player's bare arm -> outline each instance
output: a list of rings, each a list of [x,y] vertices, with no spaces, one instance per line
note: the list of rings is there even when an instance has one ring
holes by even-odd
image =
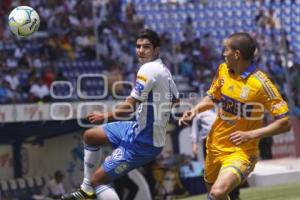
[[[291,129],[291,125],[289,120],[286,116],[286,118],[279,119],[277,120],[265,127],[254,130],[248,131],[237,131],[231,134],[230,133],[229,139],[233,144],[238,145],[242,144],[249,141],[250,140],[259,138],[260,139],[266,137],[275,135],[289,131]]]
[[[92,123],[97,123],[101,124],[104,122],[109,122],[117,118],[126,117],[130,116],[134,111],[135,113],[136,108],[140,103],[140,101],[130,96],[126,98],[126,100],[117,105],[115,109],[113,111],[109,112],[101,113],[103,112],[94,112],[90,113],[87,115],[87,119]]]
[[[194,156],[197,156],[199,151],[199,143],[195,142],[193,142],[192,145],[192,151]]]
[[[184,112],[183,116],[180,119],[178,123],[180,124],[178,125],[188,125],[198,113],[203,112],[207,110],[212,109],[215,105],[215,104],[212,99],[208,96],[205,96],[196,106],[189,110]]]
[[[178,98],[179,99],[175,99],[172,103],[172,107],[175,107],[176,108],[180,106],[180,99]]]

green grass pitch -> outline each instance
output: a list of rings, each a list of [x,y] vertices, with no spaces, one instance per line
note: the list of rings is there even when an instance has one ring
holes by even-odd
[[[281,185],[252,188],[247,188],[241,189],[240,199],[243,200],[300,200],[300,182],[295,182],[297,183],[292,183]],[[206,195],[198,195],[200,196],[196,196],[180,199],[183,200],[207,200],[207,199]]]

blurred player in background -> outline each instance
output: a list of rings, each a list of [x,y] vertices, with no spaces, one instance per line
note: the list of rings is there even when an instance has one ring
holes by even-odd
[[[203,158],[205,158],[206,154],[206,138],[210,131],[212,126],[216,119],[216,112],[212,109],[200,113],[195,116],[192,123],[192,135],[191,133],[192,141],[192,148],[193,156],[197,158],[200,150],[203,154]]]
[[[207,139],[207,154],[205,164],[205,179],[208,189],[208,200],[227,200],[229,192],[242,183],[253,169],[257,161],[258,155],[258,145],[259,139],[265,137],[282,133],[290,130],[290,124],[288,116],[288,105],[282,98],[277,89],[265,73],[263,73],[253,61],[256,48],[256,43],[248,33],[235,33],[226,38],[224,45],[225,46],[224,53],[225,62],[219,66],[212,84],[205,97],[192,109],[185,112],[179,122],[180,125],[188,125],[197,114],[214,107],[216,103],[220,102],[222,107],[218,112],[218,116]],[[274,116],[275,121],[268,125],[262,128],[264,107]]]
[[[95,112],[88,115],[88,120],[93,123],[101,123],[114,120],[124,118],[128,120],[129,116],[138,108],[137,117],[135,121],[121,121],[109,123],[89,129],[84,134],[84,178],[80,189],[61,198],[65,200],[90,199],[117,200],[119,197],[109,183],[133,169],[141,166],[155,159],[162,149],[165,143],[166,137],[166,127],[169,120],[173,103],[178,100],[179,96],[176,86],[168,69],[159,57],[160,45],[160,39],[156,32],[147,29],[141,31],[138,35],[136,41],[136,53],[141,66],[137,74],[136,84],[129,97],[111,112],[103,113]],[[100,147],[104,144],[109,144],[115,149],[110,156],[107,157],[99,169],[98,166],[100,159]]]

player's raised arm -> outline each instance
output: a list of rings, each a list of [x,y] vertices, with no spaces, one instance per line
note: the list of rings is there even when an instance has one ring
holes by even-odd
[[[224,70],[224,65],[221,64],[217,70],[211,85],[208,91],[207,92],[207,96],[204,97],[196,106],[189,110],[185,112],[184,113],[182,117],[179,121],[179,125],[187,125],[191,123],[196,114],[211,109],[216,105],[215,103],[219,102],[221,98],[221,94],[220,90],[223,85],[224,81],[222,77],[220,75],[221,71]]]
[[[126,100],[120,103],[110,112],[103,112],[105,113],[97,112],[88,113],[87,118],[91,123],[97,123],[101,124],[104,122],[109,122],[118,119],[131,117],[129,116],[133,113],[134,113],[137,107],[140,103],[140,101],[130,96],[126,98]]]
[[[186,125],[190,124],[193,119],[198,113],[211,109],[215,106],[215,103],[210,96],[205,96],[196,106],[189,110],[184,112],[183,116],[180,119],[178,123],[180,124],[178,125]]]

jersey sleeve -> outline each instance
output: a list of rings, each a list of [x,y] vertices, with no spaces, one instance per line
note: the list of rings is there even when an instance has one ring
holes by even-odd
[[[191,127],[192,129],[191,134],[192,142],[194,143],[198,143],[200,141],[199,137],[200,139],[199,133],[200,129],[199,131],[199,120],[198,116],[199,115],[195,116],[192,122],[192,127]]]
[[[168,80],[170,81],[170,88],[172,95],[174,98],[175,99],[171,99],[174,101],[179,99],[180,97],[179,92],[173,79]]]
[[[288,113],[289,110],[288,105],[285,100],[284,100],[276,87],[267,76],[261,73],[257,76],[259,76],[261,80],[260,83],[261,83],[261,87],[258,96],[259,98],[259,102],[262,102],[264,106],[272,116],[276,119],[287,117]]]
[[[151,70],[150,66],[144,65],[142,65],[137,74],[137,76],[134,88],[132,90],[130,95],[134,98],[138,100],[143,102],[144,101],[147,99],[148,95],[151,91],[155,82],[155,79],[154,74]]]
[[[222,65],[220,65],[215,75],[211,85],[208,91],[207,90],[207,94],[212,100],[217,102],[220,101],[221,97],[221,88],[224,83],[224,81],[222,77],[221,70],[222,72]]]

